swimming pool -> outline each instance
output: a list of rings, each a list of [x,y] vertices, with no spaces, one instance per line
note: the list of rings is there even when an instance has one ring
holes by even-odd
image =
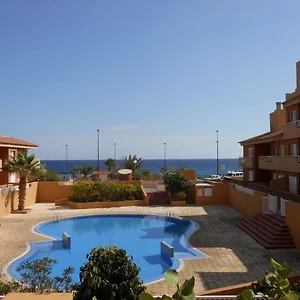
[[[21,278],[16,269],[27,261],[47,257],[58,260],[58,262],[53,269],[53,275],[61,275],[64,268],[71,266],[76,270],[72,277],[75,282],[79,282],[79,269],[86,261],[86,255],[94,247],[98,247],[108,245],[113,245],[126,250],[128,255],[132,255],[135,262],[140,269],[140,278],[146,283],[162,278],[165,271],[171,268],[175,269],[179,268],[181,259],[186,258],[196,258],[203,257],[206,255],[196,249],[191,247],[188,241],[189,236],[198,229],[198,225],[194,222],[186,219],[174,217],[168,217],[153,215],[119,214],[111,215],[94,215],[66,218],[59,221],[52,221],[41,223],[34,228],[34,232],[51,237],[55,240],[50,241],[30,243],[30,248],[28,252],[15,260],[8,266],[7,271],[10,276],[17,280]],[[174,256],[172,259],[161,254],[161,240],[174,247]],[[62,231],[71,236],[71,248],[67,249],[63,248],[62,243]]]

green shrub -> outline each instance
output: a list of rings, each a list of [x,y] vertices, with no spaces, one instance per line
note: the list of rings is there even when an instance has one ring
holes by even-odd
[[[78,202],[107,202],[112,201],[135,200],[139,200],[143,198],[142,190],[140,186],[135,186],[130,184],[110,182],[102,182],[98,181],[94,182],[85,180],[79,182],[73,186],[72,196],[70,198],[71,201]]]
[[[181,174],[177,172],[172,172],[166,171],[168,172],[164,172],[163,177],[164,183],[166,187],[166,190],[172,195],[177,194],[181,192],[183,192],[186,194],[190,186],[190,182]]]
[[[88,261],[80,268],[80,284],[75,288],[73,300],[89,300],[93,299],[110,300],[118,300],[122,299],[131,300],[138,300],[140,296],[145,290],[145,288],[139,278],[139,268],[134,264],[131,256],[127,256],[126,251],[113,246],[109,248],[94,248],[87,256]]]
[[[53,291],[56,292],[71,292],[73,288],[71,274],[74,273],[74,269],[71,267],[66,268],[63,272],[62,276],[60,278],[59,276],[51,277],[53,267],[57,262],[56,260],[45,257],[43,258],[25,262],[22,266],[17,269],[21,276],[20,283],[13,281],[3,286],[2,287],[6,288],[6,292],[40,292],[40,293]],[[0,290],[1,292],[1,284],[0,286]]]
[[[293,269],[289,267],[287,263],[280,264],[273,259],[271,259],[270,262],[271,271],[267,274],[262,281],[254,283],[247,289],[245,290],[239,295],[237,297],[238,300],[250,300],[255,299],[255,295],[259,295],[264,299],[289,300],[300,299],[300,293],[297,292],[297,284],[292,286],[287,278],[287,276],[293,272]]]
[[[179,192],[175,194],[171,194],[171,200],[174,201],[183,201],[186,197],[186,196],[185,192]]]
[[[8,282],[0,282],[0,296],[3,296],[9,293],[16,292],[18,292],[20,288],[20,284],[16,281],[12,281]]]
[[[88,202],[90,197],[92,196],[94,188],[94,182],[90,180],[81,180],[72,186],[72,196],[71,194],[70,200],[76,202]]]

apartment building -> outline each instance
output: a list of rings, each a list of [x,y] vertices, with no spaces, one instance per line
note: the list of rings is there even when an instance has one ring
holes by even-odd
[[[5,171],[2,171],[2,166],[6,163],[4,162],[10,158],[8,157],[17,157],[18,152],[20,152],[27,153],[28,149],[34,149],[38,147],[38,145],[22,140],[7,136],[0,136],[0,185],[3,185],[11,183],[17,183],[19,179],[18,174],[14,173],[9,173]]]
[[[294,92],[286,94],[286,99],[283,103],[279,102],[276,103],[276,110],[270,114],[270,128],[269,132],[241,141],[240,143],[243,148],[243,156],[240,160],[240,164],[243,168],[244,174],[244,181],[252,181],[267,186],[274,189],[281,190],[294,194],[300,194],[300,102],[300,60],[296,65],[296,72],[297,84]]]

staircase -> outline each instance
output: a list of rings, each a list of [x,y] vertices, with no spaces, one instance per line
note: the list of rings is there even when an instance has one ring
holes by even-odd
[[[294,244],[293,239],[283,217],[275,215],[260,214],[252,217],[246,218],[240,223],[237,226],[242,230],[249,235],[264,247],[268,249],[293,248],[295,248]]]
[[[168,192],[162,191],[163,192],[159,192],[147,193],[147,194],[149,201],[149,205],[162,206],[169,205],[169,199]]]

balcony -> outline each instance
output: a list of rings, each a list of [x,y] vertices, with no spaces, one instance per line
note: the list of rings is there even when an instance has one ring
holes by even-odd
[[[300,136],[300,120],[297,121],[288,123],[286,123],[283,128],[284,139],[288,139],[299,138]]]
[[[250,169],[254,168],[254,158],[252,157],[242,157],[240,158],[239,159],[239,167],[242,168],[250,168]]]
[[[260,156],[259,158],[258,165],[259,169],[269,170],[276,171],[282,171],[289,172],[300,173],[300,156],[295,155],[297,156]]]

